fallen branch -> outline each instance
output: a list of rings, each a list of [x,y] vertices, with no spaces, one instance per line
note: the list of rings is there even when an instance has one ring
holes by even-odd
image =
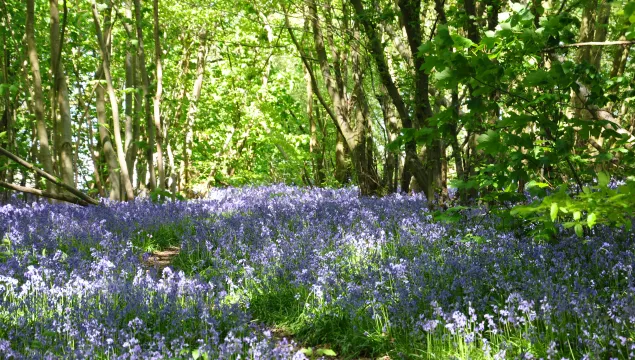
[[[543,49],[542,52],[548,52],[560,48],[582,47],[587,46],[620,46],[631,45],[635,44],[635,40],[628,41],[626,40],[621,40],[617,41],[595,42],[587,42],[568,44],[564,44]]]
[[[75,188],[64,183],[58,178],[36,167],[32,164],[24,160],[12,153],[1,147],[0,148],[0,154],[5,156],[22,166],[30,170],[34,171],[41,176],[66,190],[80,199],[89,204],[95,205],[99,205],[99,201],[83,193]]]
[[[64,194],[59,194],[48,192],[43,191],[38,189],[17,185],[0,181],[0,186],[8,189],[24,193],[27,193],[42,197],[58,200],[79,205],[84,206],[90,205],[88,203],[82,200],[75,197]]]

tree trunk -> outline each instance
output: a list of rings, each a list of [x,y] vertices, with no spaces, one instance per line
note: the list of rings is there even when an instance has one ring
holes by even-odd
[[[135,10],[135,19],[137,32],[138,50],[138,63],[142,81],[141,85],[145,108],[144,107],[145,125],[147,134],[148,142],[146,145],[146,159],[149,176],[149,186],[151,191],[156,188],[156,178],[154,168],[154,161],[153,150],[155,146],[155,126],[152,122],[149,87],[150,87],[149,77],[147,71],[145,54],[143,40],[143,34],[142,25],[143,23],[140,0],[134,0]]]
[[[93,1],[93,18],[95,25],[95,30],[97,37],[103,62],[103,71],[106,82],[107,89],[111,105],[112,118],[117,157],[121,174],[121,179],[123,183],[123,187],[128,200],[134,200],[134,192],[128,171],[121,134],[118,103],[114,89],[110,69],[110,55],[103,37],[100,24],[96,1]]]
[[[593,39],[594,42],[602,42],[606,41],[608,30],[608,26],[609,18],[611,14],[611,4],[604,0],[600,5],[595,26],[594,27],[595,29]],[[600,46],[591,47],[590,59],[591,63],[595,68],[599,69],[604,47]]]
[[[145,162],[146,160],[143,156],[139,156],[139,149],[136,143],[140,138],[141,130],[141,116],[143,112],[143,108],[144,100],[141,93],[139,91],[135,91],[134,101],[133,124],[133,141],[130,150],[130,158],[136,159],[136,179],[137,183],[136,186],[143,194],[146,190],[147,178],[147,167]],[[137,85],[141,83],[138,69],[140,68],[138,55],[134,53],[133,60],[135,83]]]
[[[190,47],[186,45],[188,38],[184,36],[183,41],[184,52],[181,64],[182,73],[181,78],[182,79],[181,88],[176,100],[177,108],[171,121],[166,122],[164,129],[165,136],[164,138],[167,148],[169,164],[171,170],[170,174],[171,182],[171,192],[174,194],[181,190],[179,184],[179,172],[176,167],[173,149],[172,148],[172,137],[178,130],[177,126],[182,125],[182,117],[184,108],[186,104],[187,87],[188,85],[187,79],[190,69]]]
[[[309,150],[312,155],[314,182],[316,186],[322,186],[324,183],[324,175],[322,151],[321,151],[317,136],[317,126],[315,116],[313,110],[314,104],[312,82],[311,84],[310,76],[305,68],[305,74],[307,97],[306,96],[307,106],[306,111],[309,118],[310,130],[310,137]]]
[[[355,134],[357,138],[356,147],[352,149],[352,153],[361,193],[365,195],[373,195],[377,193],[381,185],[381,181],[377,172],[373,150],[374,146],[372,136],[372,131],[370,117],[370,112],[364,87],[363,71],[360,50],[359,52],[360,36],[359,29],[356,27],[353,31],[353,36],[351,50],[353,82],[354,82],[354,98],[356,120],[355,129]]]
[[[383,85],[380,88],[380,94],[378,98],[382,111],[385,126],[387,134],[387,142],[390,143],[394,142],[397,138],[401,129],[401,125],[395,113],[394,107]],[[384,169],[384,174],[383,183],[387,190],[392,193],[397,191],[397,184],[396,180],[398,176],[399,163],[399,153],[386,150]]]
[[[35,116],[37,125],[37,134],[40,147],[39,152],[39,158],[46,172],[50,174],[54,174],[53,167],[53,163],[49,143],[47,129],[44,114],[44,104],[42,88],[42,82],[38,57],[36,44],[34,34],[34,0],[27,0],[26,29],[26,36],[29,61],[31,65],[31,69],[33,74],[33,88]],[[51,192],[56,192],[52,182],[47,182],[47,189]]]
[[[96,188],[100,196],[104,198],[106,197],[101,178],[99,167],[98,152],[96,155],[93,143],[92,120],[86,117],[90,107],[82,101],[82,96],[78,96],[78,100],[79,108],[84,110],[83,118],[86,119],[87,133],[86,139],[87,149],[91,158],[93,166],[93,174]],[[80,94],[84,92],[81,82],[81,78],[77,67],[74,63],[75,80],[80,93]],[[78,144],[81,137],[81,133],[78,133]],[[81,121],[78,126],[81,130]],[[103,103],[103,91],[102,93],[102,105]],[[79,149],[77,152],[79,156]],[[105,120],[105,113],[104,118]]]
[[[335,178],[340,184],[344,184],[348,183],[348,165],[346,160],[347,156],[347,148],[345,140],[342,134],[339,132],[337,133],[336,150],[336,157]]]
[[[414,129],[413,124],[413,120],[399,91],[396,86],[388,68],[383,45],[378,36],[375,24],[366,16],[362,5],[361,0],[350,0],[369,38],[371,54],[375,61],[382,83],[385,87],[402,121],[404,129]],[[402,174],[401,183],[401,190],[407,192],[409,189],[410,177],[414,176],[419,184],[428,184],[430,178],[428,171],[419,158],[416,149],[416,144],[413,139],[406,142],[406,157]],[[409,44],[413,53],[417,53],[418,47],[413,47],[417,42],[421,43],[421,39],[415,40],[410,39],[411,34],[416,33],[416,28],[419,23],[418,12],[416,16],[411,14],[407,18],[402,10],[402,14],[409,39]],[[428,104],[427,111],[429,111],[429,101],[427,93],[427,86],[425,86],[426,90],[423,94],[417,94],[417,101],[421,104],[415,108],[415,113],[421,116],[426,114],[426,110],[425,103],[427,98]],[[427,77],[420,74],[416,81],[418,89],[422,88],[427,82]],[[426,193],[428,200],[432,203],[435,199]],[[413,21],[416,23],[408,25],[408,21]],[[419,74],[420,66],[415,68]],[[421,63],[421,58],[414,63]],[[421,117],[417,122],[421,123]],[[415,28],[408,30],[411,26]],[[400,6],[410,4],[400,4]]]
[[[200,41],[197,59],[197,67],[196,78],[194,84],[187,116],[183,149],[184,149],[184,168],[183,172],[184,180],[184,188],[191,188],[190,180],[191,182],[190,166],[192,151],[192,146],[194,131],[194,120],[198,110],[197,104],[201,94],[204,79],[206,63],[207,47],[206,42],[208,33],[204,32],[200,34]]]
[[[109,199],[116,201],[121,201],[121,177],[118,170],[119,166],[116,153],[110,136],[109,128],[107,122],[105,103],[105,88],[99,83],[96,90],[96,105],[97,119],[100,139],[101,145],[102,143],[105,158],[108,165],[110,186],[110,192]]]
[[[153,0],[154,35],[155,49],[156,79],[156,93],[154,99],[154,125],[156,133],[157,161],[157,165],[159,176],[159,188],[164,190],[166,185],[165,176],[165,169],[163,157],[163,135],[160,111],[161,100],[163,89],[162,53],[159,32],[159,21],[158,0]]]
[[[59,132],[55,137],[59,142],[55,144],[59,157],[59,168],[61,177],[65,184],[75,187],[73,164],[71,115],[67,82],[63,66],[61,62],[62,48],[63,44],[60,43],[59,15],[58,0],[50,0],[50,16],[51,22],[50,29],[51,51],[51,67],[53,74],[54,83],[53,87],[59,109],[59,117],[55,116],[56,126],[56,131]]]
[[[137,149],[138,133],[138,123],[137,126],[137,132],[135,135],[135,121],[138,121],[138,116],[133,115],[135,106],[133,102],[134,97],[131,90],[135,90],[135,95],[137,86],[136,81],[136,55],[132,51],[133,46],[132,41],[133,41],[132,16],[131,4],[128,0],[126,3],[125,16],[127,21],[124,25],[130,37],[128,41],[125,60],[126,88],[125,99],[125,136],[124,145],[126,156],[126,162],[130,176],[134,187],[134,173]]]
[[[623,76],[626,66],[626,65],[630,51],[631,45],[624,45],[617,48],[614,54],[612,68],[611,73],[611,77]],[[623,33],[618,40],[626,41],[626,38]]]

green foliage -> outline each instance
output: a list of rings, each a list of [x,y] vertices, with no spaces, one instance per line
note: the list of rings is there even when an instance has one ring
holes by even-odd
[[[5,235],[0,243],[0,262],[4,262],[5,261],[12,256],[11,240],[9,239],[8,235]]]
[[[182,195],[178,193],[173,193],[166,189],[163,189],[157,188],[150,192],[150,198],[153,202],[158,203],[162,203],[169,200],[175,200],[184,201],[185,197]]]
[[[518,205],[511,211],[512,215],[520,217],[537,224],[536,237],[543,239],[548,239],[556,234],[555,225],[560,222],[565,229],[573,229],[577,236],[583,237],[585,229],[592,229],[596,224],[609,226],[631,228],[633,217],[635,213],[635,181],[630,180],[614,189],[609,188],[609,174],[600,171],[597,176],[598,182],[596,186],[584,186],[581,193],[572,195],[567,190],[567,186],[562,186],[556,193],[547,196],[529,205]]]
[[[434,220],[450,224],[451,223],[457,223],[463,218],[462,211],[470,208],[463,206],[456,206],[443,210],[438,210],[434,211],[432,215]]]

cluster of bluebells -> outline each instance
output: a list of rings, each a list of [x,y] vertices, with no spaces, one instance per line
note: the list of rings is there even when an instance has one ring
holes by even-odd
[[[422,196],[391,195],[383,198],[360,198],[355,189],[306,189],[279,185],[267,187],[213,190],[205,200],[159,204],[141,200],[130,203],[111,203],[89,208],[50,204],[6,205],[0,211],[0,357],[45,357],[180,358],[204,354],[210,358],[304,358],[292,342],[273,338],[267,329],[253,320],[252,294],[283,293],[304,309],[305,320],[318,322],[323,316],[337,316],[359,326],[360,336],[396,337],[411,342],[407,347],[424,353],[434,347],[463,358],[477,351],[487,358],[635,358],[635,300],[635,240],[630,232],[598,228],[585,240],[564,236],[555,244],[538,244],[529,238],[503,230],[499,220],[477,209],[466,212],[460,224],[435,223]],[[180,235],[181,256],[159,275],[145,269],[132,239],[170,223],[184,228]],[[187,275],[178,266],[188,260]]]

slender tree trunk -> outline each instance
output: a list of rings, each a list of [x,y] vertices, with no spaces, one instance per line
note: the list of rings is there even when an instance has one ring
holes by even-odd
[[[153,0],[154,35],[155,49],[156,81],[156,93],[154,99],[154,123],[156,135],[157,159],[157,165],[159,176],[159,188],[164,190],[166,185],[165,176],[165,169],[163,155],[163,145],[164,141],[162,128],[162,124],[160,110],[161,100],[163,89],[162,53],[159,32],[159,19],[158,0]]]
[[[121,177],[118,170],[119,166],[116,153],[110,135],[109,128],[107,122],[105,102],[105,88],[99,83],[96,90],[96,107],[100,141],[103,146],[104,154],[108,167],[109,172],[110,190],[109,199],[116,201],[121,201]]]
[[[381,41],[378,36],[375,24],[366,15],[361,0],[350,0],[360,20],[361,25],[363,25],[370,42],[370,52],[376,63],[380,78],[388,93],[402,121],[404,129],[413,129],[413,120],[397,87],[388,68],[384,49]],[[423,165],[417,153],[416,144],[413,139],[406,143],[406,156],[403,169],[401,181],[401,190],[407,192],[409,189],[411,176],[414,176],[419,184],[427,184],[429,181],[428,169]],[[419,111],[418,114],[425,114],[422,107],[418,107]],[[419,21],[418,16],[414,20],[418,25]],[[427,90],[424,96],[424,101],[427,97]],[[432,204],[433,198],[427,198]],[[409,43],[412,51],[412,45],[409,38]],[[404,24],[408,22],[405,18]],[[416,46],[414,52],[418,51]]]
[[[339,132],[337,133],[336,150],[336,157],[335,178],[340,184],[344,184],[348,183],[348,165],[346,160],[347,156],[347,148],[345,140],[342,134]]]
[[[311,84],[310,76],[305,68],[305,74],[307,97],[306,99],[307,103],[306,111],[309,118],[310,130],[310,137],[309,150],[312,155],[312,160],[314,176],[314,182],[316,186],[322,186],[324,182],[323,158],[317,136],[317,125],[313,110],[314,104],[312,82]]]
[[[103,62],[103,70],[106,81],[107,91],[110,99],[115,143],[118,162],[124,189],[128,200],[134,200],[134,192],[128,171],[121,134],[118,103],[114,89],[110,71],[110,55],[103,37],[100,24],[96,1],[93,1],[93,19],[95,23],[95,30],[100,48]]]
[[[371,195],[376,194],[381,185],[381,181],[377,172],[373,150],[374,146],[372,136],[372,131],[370,117],[370,112],[364,88],[363,69],[361,56],[359,48],[360,40],[360,30],[356,27],[353,31],[353,35],[351,48],[352,68],[353,81],[354,85],[355,113],[356,118],[355,131],[357,139],[355,148],[351,150],[360,188],[361,193],[365,195]]]
[[[343,94],[338,85],[340,81],[332,76],[327,55],[316,5],[314,0],[307,0],[307,4],[309,9],[309,17],[312,21],[313,33],[316,52],[326,87],[333,104],[333,111],[336,125],[350,148],[354,148],[355,136],[346,117],[345,104],[345,100]]]
[[[136,54],[132,52],[133,47],[132,40],[133,42],[132,15],[131,4],[128,0],[126,3],[125,16],[128,22],[124,25],[130,37],[128,40],[125,61],[126,86],[125,101],[125,136],[124,145],[126,156],[126,162],[130,176],[134,187],[134,172],[137,148],[134,130],[135,126],[135,117],[133,116],[134,108],[133,100],[134,95],[131,91],[136,89]]]
[[[192,151],[192,146],[194,131],[194,120],[198,110],[197,104],[201,94],[205,73],[207,50],[207,32],[200,33],[199,39],[200,43],[197,58],[197,66],[196,77],[191,95],[189,107],[187,115],[183,148],[184,162],[184,168],[183,172],[184,182],[184,187],[187,189],[191,188],[190,180],[191,182],[190,166]]]
[[[51,22],[50,29],[51,51],[51,68],[53,73],[54,85],[54,93],[55,99],[59,107],[59,117],[55,116],[56,126],[56,140],[60,141],[55,144],[59,157],[59,168],[62,180],[65,184],[75,187],[73,164],[72,143],[72,132],[70,106],[67,83],[63,65],[60,61],[62,57],[62,43],[60,43],[59,12],[57,0],[49,0],[50,6],[50,16]]]
[[[111,192],[110,198],[116,200],[120,200],[123,195],[121,188],[121,178],[120,174],[117,170],[119,167],[111,137],[110,126],[107,121],[105,101],[105,90],[103,86],[104,77],[103,72],[103,64],[97,66],[94,79],[99,82],[95,88],[96,98],[97,122],[97,142],[96,147],[93,142],[95,138],[93,131],[92,121],[88,120],[89,146],[93,149],[104,149],[104,156],[102,156],[100,151],[92,151],[91,154],[94,165],[94,170],[99,177],[105,179],[102,189],[102,197],[107,197],[103,188],[110,180]],[[104,39],[109,53],[111,52],[112,34],[112,5],[109,0],[107,10],[104,17]],[[117,191],[117,196],[112,195],[112,191]],[[116,178],[113,185],[111,180]],[[99,90],[97,86],[101,87]]]
[[[180,189],[179,172],[176,166],[174,152],[172,146],[173,136],[179,130],[178,126],[182,123],[182,119],[184,108],[186,104],[186,99],[188,83],[187,79],[190,69],[190,47],[186,45],[188,37],[182,36],[184,52],[180,67],[182,69],[181,84],[181,88],[176,99],[177,107],[173,117],[171,120],[166,122],[164,128],[164,141],[166,145],[170,170],[170,190],[172,194],[176,194]]]
[[[443,185],[442,146],[436,129],[432,129],[432,140],[426,145],[425,154],[425,170],[427,174],[426,182],[422,184],[417,180],[419,184],[423,189],[429,202],[436,202],[435,195],[442,195],[445,190]],[[432,115],[428,92],[429,90],[429,84],[428,75],[422,70],[425,60],[423,57],[418,56],[414,57],[415,75],[414,115],[413,123],[416,128],[428,127],[427,120]],[[416,54],[422,43],[422,37],[420,17],[421,5],[421,0],[399,0],[398,4],[403,17],[411,53]],[[438,200],[443,201],[443,197]]]
[[[31,65],[31,69],[33,74],[33,88],[35,116],[37,125],[37,132],[39,144],[39,158],[46,172],[50,174],[54,174],[53,167],[53,163],[49,144],[48,135],[44,114],[44,104],[42,86],[42,82],[38,57],[36,44],[34,34],[34,0],[27,0],[26,29],[26,35],[29,61]],[[54,184],[51,182],[47,182],[47,189],[51,192],[55,192]]]
[[[613,64],[611,72],[611,77],[622,76],[624,73],[626,65],[630,51],[631,45],[624,45],[618,48],[617,48],[614,54],[613,60]],[[623,33],[618,40],[626,41],[626,38]]]
[[[132,154],[130,156],[136,160],[136,170],[137,176],[136,178],[137,182],[136,186],[142,193],[146,193],[147,179],[147,169],[146,158],[139,153],[139,149],[136,143],[140,138],[142,131],[141,117],[143,113],[143,108],[144,100],[142,95],[143,94],[136,90],[134,100],[133,127],[133,143],[131,150]],[[137,53],[133,58],[135,68],[135,83],[140,84],[139,64]]]
[[[95,148],[93,142],[92,122],[90,118],[86,118],[87,133],[86,140],[87,148],[91,158],[93,166],[93,174],[95,182],[95,186],[99,194],[104,199],[106,196],[103,186],[99,169],[99,164],[98,153],[95,152]],[[83,93],[83,88],[81,84],[81,80],[78,68],[74,65],[75,80],[80,93]],[[83,101],[81,96],[78,96],[79,109],[85,109],[83,116],[85,119],[89,110],[87,105]],[[78,144],[81,137],[81,132],[77,134],[78,140]],[[103,91],[102,93],[102,105],[103,103]],[[81,129],[81,122],[78,127]],[[77,151],[78,155],[79,151]],[[105,113],[104,118],[105,120]]]
[[[4,91],[3,102],[4,108],[0,116],[0,134],[4,132],[5,136],[0,137],[0,146],[7,148],[10,151],[14,151],[13,130],[13,124],[14,112],[10,94],[10,91]],[[2,50],[0,53],[0,84],[7,84],[12,82],[9,73],[9,64],[11,61],[10,51],[6,43],[6,37],[3,32],[1,46],[2,44]],[[9,167],[4,167],[0,172],[0,180],[4,180],[9,183],[12,183],[13,179],[12,169]],[[10,193],[6,192],[5,197],[7,202],[9,199]],[[10,23],[4,18],[2,20],[4,24],[10,25]],[[0,9],[4,11],[4,6]]]
[[[188,86],[188,82],[187,80],[190,70],[190,56],[191,54],[190,47],[186,47],[186,42],[188,38],[184,36],[183,39],[184,53],[181,64],[182,74],[181,90],[178,95],[176,100],[178,105],[173,118],[170,122],[166,123],[164,131],[165,133],[165,141],[167,145],[168,157],[171,170],[171,191],[173,194],[181,190],[179,172],[176,167],[174,153],[172,147],[173,136],[181,129],[176,127],[183,123],[182,118],[186,104],[186,98]]]
[[[598,12],[593,39],[594,42],[602,42],[606,41],[608,30],[609,22],[609,18],[611,14],[611,3],[606,1],[602,1]],[[590,59],[591,63],[595,68],[599,69],[604,47],[600,46],[595,47],[591,47]]]
[[[156,188],[156,179],[154,167],[154,161],[153,150],[155,147],[155,126],[152,122],[152,117],[150,101],[151,96],[149,92],[150,84],[149,77],[147,72],[143,38],[143,32],[142,27],[143,21],[140,0],[134,0],[135,8],[135,17],[137,33],[138,49],[138,61],[142,82],[141,84],[145,107],[145,124],[148,141],[146,149],[146,159],[149,176],[149,183],[151,192]]]
[[[401,125],[395,113],[394,107],[383,85],[380,88],[380,95],[378,96],[384,119],[384,124],[387,134],[387,142],[390,143],[394,142],[397,138],[401,129]],[[398,153],[387,150],[384,168],[384,176],[383,183],[389,192],[397,192],[397,184],[395,180],[397,177],[399,166],[399,157]]]

